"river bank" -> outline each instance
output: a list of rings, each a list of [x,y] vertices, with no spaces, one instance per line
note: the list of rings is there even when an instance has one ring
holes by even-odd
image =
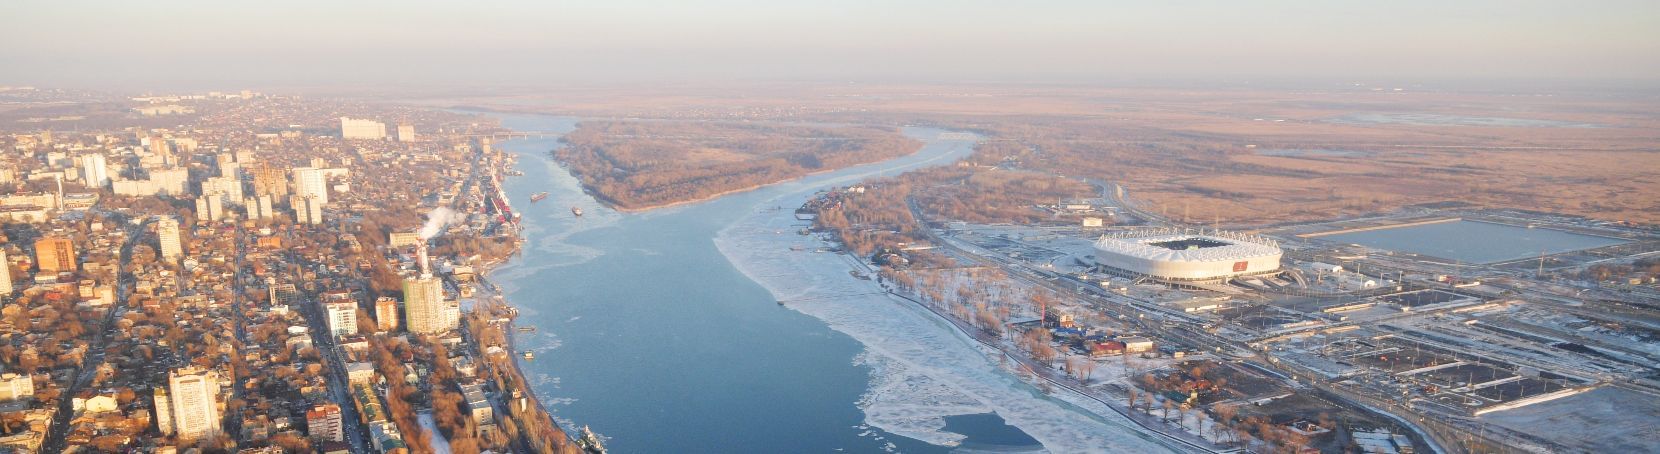
[[[1066,401],[1048,396],[1006,371],[1001,352],[988,348],[914,303],[895,300],[873,281],[857,278],[847,271],[856,268],[852,257],[842,254],[811,252],[827,244],[818,238],[795,233],[806,223],[795,220],[790,210],[756,210],[719,232],[715,243],[738,269],[760,284],[787,307],[825,321],[831,328],[849,335],[866,347],[859,360],[873,368],[871,388],[859,403],[869,425],[940,446],[993,445],[1008,451],[1095,452],[1165,452],[1173,449],[1124,424],[1107,420]],[[1010,438],[985,440],[947,430],[949,417],[992,413],[1038,442],[1041,446],[1010,444]],[[764,205],[796,206],[812,194],[808,192],[782,195]]]
[[[498,144],[519,155],[523,176],[503,182],[511,198],[547,191],[549,199],[524,208],[524,253],[490,271],[489,277],[520,314],[519,324],[538,327],[534,333],[513,333],[517,349],[535,351],[536,361],[517,361],[522,375],[551,414],[565,427],[588,426],[612,438],[606,445],[619,452],[747,451],[780,452],[822,451],[944,453],[958,448],[1033,451],[1163,450],[1137,439],[1135,432],[1106,424],[1041,393],[998,369],[990,355],[922,311],[886,300],[884,309],[840,318],[803,312],[799,302],[782,309],[777,281],[811,282],[829,278],[853,279],[845,268],[767,273],[764,261],[788,253],[787,246],[747,246],[734,235],[744,219],[761,214],[780,220],[778,227],[761,227],[753,234],[796,239],[792,209],[814,191],[927,166],[949,165],[973,152],[973,138],[942,138],[940,130],[908,128],[906,133],[929,142],[918,151],[899,158],[786,181],[698,203],[640,212],[619,212],[595,201],[548,153],[557,139],[519,139]],[[549,131],[547,117],[508,117],[503,125],[523,130]],[[582,206],[585,216],[571,217],[568,206]],[[836,254],[797,253],[841,261]],[[560,126],[574,125],[576,119],[559,119]],[[733,250],[756,252],[752,259]],[[831,298],[848,297],[831,289]]]

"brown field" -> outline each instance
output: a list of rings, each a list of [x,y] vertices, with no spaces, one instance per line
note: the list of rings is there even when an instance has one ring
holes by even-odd
[[[1386,212],[1410,205],[1454,200],[1482,207],[1522,208],[1645,224],[1660,224],[1660,102],[1653,93],[1498,90],[1466,91],[1337,85],[1304,89],[1215,88],[1209,89],[982,86],[872,86],[848,85],[588,90],[517,97],[512,105],[470,99],[472,105],[522,111],[524,105],[558,105],[558,109],[528,109],[590,117],[623,117],[816,121],[883,125],[926,124],[974,130],[1009,145],[973,158],[985,161],[1013,158],[1024,168],[1122,183],[1148,207],[1200,223],[1220,222],[1238,227]],[[1336,154],[1265,156],[1271,150],[1338,150]]]
[[[891,158],[910,153],[920,145],[891,128],[856,126],[834,127],[713,122],[670,122],[588,121],[563,139],[567,146],[553,152],[597,197],[621,209],[643,209],[703,199],[716,195],[782,181],[815,172]]]

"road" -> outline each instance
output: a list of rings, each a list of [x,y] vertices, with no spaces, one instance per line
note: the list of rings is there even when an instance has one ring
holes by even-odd
[[[69,423],[73,416],[73,396],[91,384],[99,368],[104,364],[109,333],[114,329],[115,323],[125,312],[133,278],[128,269],[131,259],[131,251],[144,236],[145,229],[153,222],[153,218],[148,218],[137,224],[132,224],[124,217],[117,217],[117,221],[128,226],[126,230],[126,238],[119,252],[115,298],[95,331],[93,340],[88,344],[87,351],[76,371],[74,379],[59,397],[59,407],[53,418],[42,446],[42,452],[57,453],[66,449],[66,439]]]
[[[369,432],[359,416],[354,400],[350,397],[350,383],[347,376],[343,352],[337,343],[335,337],[328,327],[326,312],[322,308],[321,302],[313,296],[309,296],[305,301],[300,302],[298,310],[306,322],[314,346],[319,352],[325,363],[325,378],[333,401],[341,407],[342,429],[346,435],[345,440],[351,447],[353,453],[370,453]],[[358,288],[356,294],[369,295],[373,294],[366,282],[356,278]],[[292,263],[304,263],[305,259],[297,254],[287,253],[285,259]],[[240,262],[242,254],[239,254],[239,269],[243,269]],[[246,243],[239,242],[239,249]]]

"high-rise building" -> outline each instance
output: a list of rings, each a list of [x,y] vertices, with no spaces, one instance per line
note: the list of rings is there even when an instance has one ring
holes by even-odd
[[[218,163],[219,176],[240,180],[242,164],[232,161],[222,161]]]
[[[246,219],[254,220],[261,219],[265,217],[261,211],[258,202],[258,198],[250,197],[243,200],[243,205]]]
[[[176,164],[173,156],[172,149],[166,138],[162,137],[153,136],[148,138],[151,153],[159,158],[164,165],[172,165]]]
[[[201,192],[203,196],[219,196],[225,200],[234,203],[240,203],[244,197],[244,192],[241,180],[236,178],[228,177],[210,177],[203,181]]]
[[[300,298],[300,294],[296,286],[291,284],[273,284],[268,288],[269,296],[269,302],[272,306],[276,306],[280,305],[284,306],[291,305]]]
[[[199,221],[219,221],[223,219],[223,197],[218,195],[203,196],[196,199],[196,216]]]
[[[247,197],[243,202],[246,214],[248,219],[266,219],[275,217],[272,208],[272,197],[268,195],[261,195],[256,197]]]
[[[235,159],[235,154],[228,152],[222,152],[215,155],[215,164],[218,169],[218,176],[227,177],[239,178],[241,165]]]
[[[343,441],[344,434],[340,407],[336,404],[330,403],[312,405],[312,408],[306,412],[307,431],[310,437],[315,440],[337,442]]]
[[[413,333],[430,334],[442,333],[455,327],[449,325],[445,312],[445,303],[443,299],[442,282],[429,274],[406,279],[403,286],[405,316],[408,331]]]
[[[170,372],[168,392],[172,409],[171,414],[175,431],[181,440],[196,440],[220,431],[220,421],[218,403],[219,386],[217,374],[210,370],[203,370],[192,366]]]
[[[257,198],[257,201],[261,215],[261,218],[266,219],[273,218],[275,217],[275,213],[273,209],[273,197],[269,195],[262,195]]]
[[[107,159],[103,154],[91,153],[82,156],[81,161],[85,185],[91,188],[101,188],[109,186],[111,182],[108,172]]]
[[[441,324],[448,330],[458,329],[460,325],[461,313],[459,301],[450,300],[442,302],[440,316]]]
[[[14,290],[9,260],[4,251],[0,249],[0,296],[9,296]]]
[[[172,416],[172,404],[166,390],[161,388],[155,388],[154,393],[153,404],[157,427],[163,435],[172,435],[174,432],[174,426]]]
[[[397,330],[399,326],[398,316],[399,312],[398,303],[396,299],[389,297],[379,297],[375,302],[375,318],[378,329],[382,332],[391,332]]]
[[[254,190],[255,195],[269,195],[275,197],[283,197],[289,195],[290,191],[288,185],[286,172],[282,169],[262,164],[252,169]]]
[[[181,196],[187,194],[189,178],[188,170],[183,168],[168,169],[151,171],[149,180],[155,187],[155,193],[176,196]]]
[[[332,334],[336,336],[352,335],[358,333],[357,322],[357,304],[349,299],[324,303],[327,324]]]
[[[164,216],[157,220],[157,233],[160,253],[164,261],[174,264],[182,255],[182,248],[180,226],[178,221],[170,216]]]
[[[347,117],[341,117],[342,138],[347,139],[370,139],[377,140],[386,138],[386,129],[384,124],[378,121],[363,119],[354,119]]]
[[[416,140],[415,130],[413,125],[409,124],[399,124],[397,127],[397,140],[400,142],[412,142]]]
[[[45,273],[72,272],[77,270],[77,258],[73,243],[69,238],[55,237],[46,237],[35,241],[36,258],[37,266],[40,272]]]
[[[321,205],[329,202],[327,182],[327,178],[323,170],[315,167],[300,167],[292,169],[293,183],[292,187],[294,195],[300,197],[316,197]]]
[[[319,202],[317,198],[296,195],[290,197],[290,205],[295,213],[295,223],[300,224],[314,225],[323,223],[322,203]]]

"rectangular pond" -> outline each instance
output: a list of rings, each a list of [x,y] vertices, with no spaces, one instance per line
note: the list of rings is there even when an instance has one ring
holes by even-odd
[[[1541,228],[1530,228],[1485,222],[1460,220],[1455,221],[1337,234],[1321,237],[1326,240],[1400,252],[1412,253],[1463,262],[1487,264],[1565,252],[1603,247],[1628,242],[1622,239]]]

